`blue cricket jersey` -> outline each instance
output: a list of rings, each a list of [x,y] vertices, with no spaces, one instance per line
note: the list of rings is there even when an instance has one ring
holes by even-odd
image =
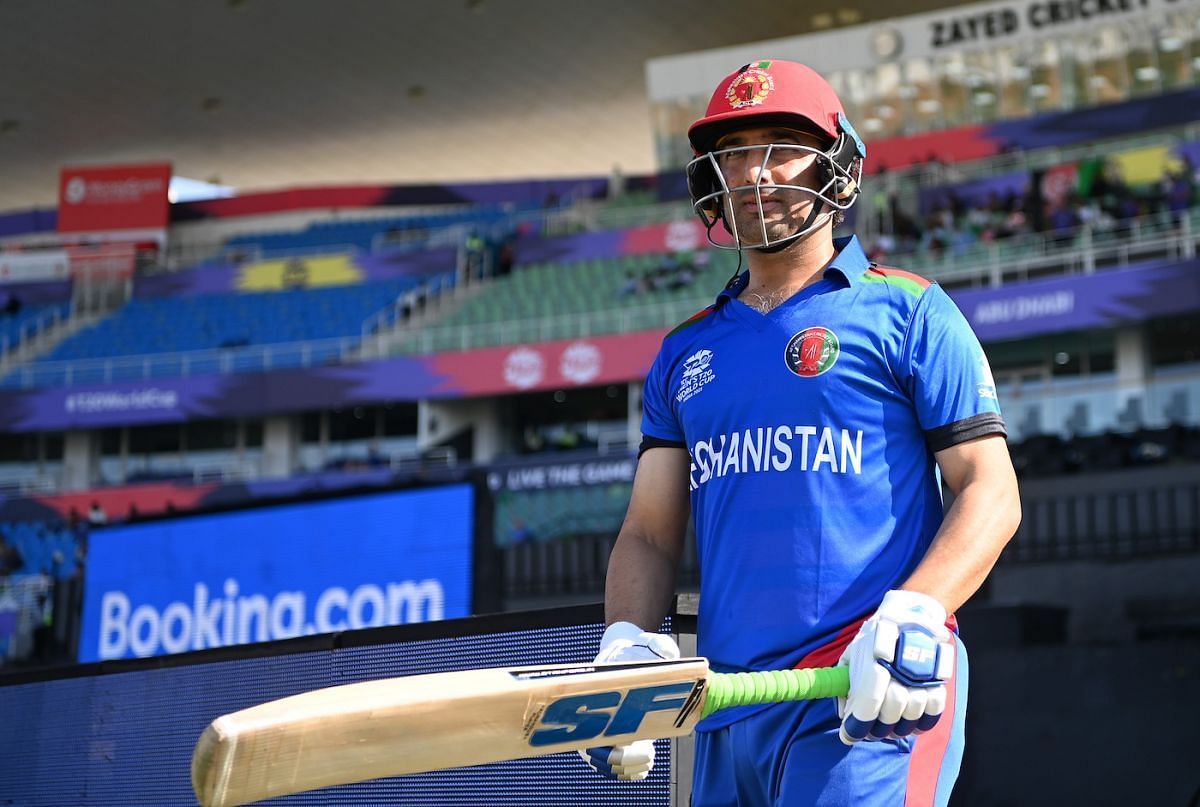
[[[886,591],[900,585],[921,561],[944,517],[933,452],[985,435],[1006,433],[986,357],[963,315],[940,287],[910,273],[871,265],[855,237],[835,241],[838,253],[821,278],[764,316],[735,298],[749,282],[747,273],[719,295],[715,303],[668,334],[647,378],[643,396],[643,448],[678,446],[689,451],[691,499],[701,572],[698,650],[720,672],[788,668],[876,609]],[[751,712],[746,708],[726,710],[703,722],[702,729],[726,725]]]

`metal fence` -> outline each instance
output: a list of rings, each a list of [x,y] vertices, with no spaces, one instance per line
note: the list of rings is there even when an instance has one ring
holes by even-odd
[[[1022,523],[1000,560],[1005,563],[1119,559],[1200,551],[1200,466],[1181,466],[1055,478],[1022,484]]]

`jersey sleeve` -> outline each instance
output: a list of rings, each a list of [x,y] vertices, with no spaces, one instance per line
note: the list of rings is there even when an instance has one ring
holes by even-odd
[[[684,434],[671,403],[669,377],[669,369],[670,363],[665,350],[660,350],[644,383],[642,398],[643,410],[641,430],[643,437],[639,455],[649,448],[663,446],[686,447]]]
[[[945,292],[935,284],[929,287],[921,297],[907,331],[901,357],[900,375],[914,403],[918,419],[931,450],[935,452],[980,437],[992,434],[1007,435],[998,400],[995,385],[985,353],[965,317]]]

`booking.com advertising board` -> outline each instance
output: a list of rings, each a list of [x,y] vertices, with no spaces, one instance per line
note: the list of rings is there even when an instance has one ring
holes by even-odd
[[[151,656],[338,631],[468,616],[471,611],[473,510],[473,489],[464,484],[186,517],[96,530],[90,537],[79,662]]]

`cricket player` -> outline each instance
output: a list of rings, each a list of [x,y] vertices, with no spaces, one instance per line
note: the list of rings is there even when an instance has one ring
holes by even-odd
[[[732,709],[701,721],[697,735],[692,805],[945,805],[963,753],[968,661],[952,615],[980,586],[1020,521],[1019,499],[993,380],[984,353],[961,313],[939,287],[915,274],[870,263],[856,238],[833,239],[833,228],[857,197],[866,150],[829,83],[805,65],[766,59],[739,68],[718,84],[704,116],[688,130],[695,157],[686,170],[693,201],[714,245],[737,248],[747,264],[709,306],[668,333],[644,385],[643,443],[628,512],[610,561],[606,591],[607,622],[598,660],[615,661],[679,656],[673,641],[654,632],[669,609],[689,514],[694,521],[701,571],[698,651],[720,672],[848,664],[852,687],[847,698]],[[648,742],[585,752],[591,766],[616,779],[642,779],[653,765],[653,746]],[[954,501],[944,508],[938,470]]]

